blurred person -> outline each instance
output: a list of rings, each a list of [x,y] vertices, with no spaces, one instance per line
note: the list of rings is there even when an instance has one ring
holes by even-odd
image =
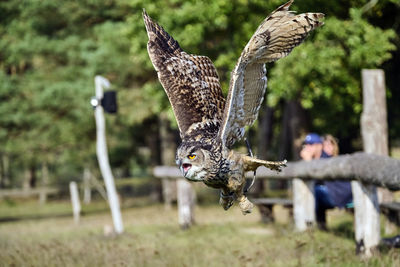
[[[339,149],[338,142],[336,138],[329,134],[327,134],[322,137],[323,145],[323,151],[328,155],[332,157],[340,155],[339,154]]]
[[[332,181],[316,181],[314,188],[315,199],[316,219],[318,227],[322,230],[327,230],[326,221],[326,212],[328,209],[350,207],[352,203],[352,197],[351,184],[347,181],[334,180]],[[303,144],[303,148],[300,153],[301,158],[304,160],[309,160],[327,158],[339,155],[339,149],[337,140],[331,135],[325,135],[322,139],[317,133],[310,133],[305,138]]]
[[[328,157],[323,150],[323,142],[321,138],[318,134],[314,133],[309,133],[305,138],[303,142],[303,146],[301,151],[300,152],[300,156],[303,160],[307,160],[318,159],[322,157]]]

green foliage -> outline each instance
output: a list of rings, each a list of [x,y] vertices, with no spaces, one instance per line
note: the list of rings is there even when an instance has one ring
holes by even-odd
[[[281,99],[299,99],[303,107],[309,110],[314,120],[313,124],[317,129],[336,134],[345,134],[351,128],[358,127],[360,115],[362,110],[361,87],[361,69],[376,68],[382,65],[382,63],[391,58],[391,51],[395,50],[395,45],[391,42],[395,35],[394,30],[383,30],[370,24],[363,18],[360,9],[350,9],[350,19],[344,20],[329,16],[325,21],[325,25],[316,32],[312,42],[306,42],[292,52],[290,56],[279,61],[270,73],[268,101],[271,106],[276,106]],[[331,124],[336,118],[347,118],[339,124]]]
[[[115,85],[124,84],[130,75],[129,71],[130,61],[127,57],[129,50],[129,40],[121,38],[121,25],[125,10],[122,2],[110,1],[94,1],[86,2],[66,1],[61,5],[53,1],[26,1],[21,4],[17,1],[0,2],[1,13],[6,15],[2,18],[0,29],[0,59],[0,94],[2,115],[0,119],[0,140],[1,152],[11,156],[17,155],[17,162],[27,165],[34,165],[38,162],[81,164],[82,160],[90,158],[94,151],[94,123],[92,109],[89,104],[89,99],[94,93],[93,75],[101,74],[110,78]]]
[[[96,164],[94,152],[95,133],[93,111],[89,104],[89,99],[94,93],[94,76],[98,74],[107,77],[118,92],[119,112],[117,116],[107,116],[107,131],[111,159],[116,166],[127,169],[156,163],[143,151],[143,147],[149,147],[149,142],[157,142],[157,116],[166,111],[171,121],[175,122],[169,103],[148,57],[146,46],[147,38],[142,18],[143,8],[171,34],[186,52],[210,57],[217,68],[224,92],[227,91],[231,71],[244,46],[259,24],[270,12],[283,3],[283,0],[209,0],[205,1],[189,0],[110,0],[64,1],[38,0],[20,1],[0,1],[0,155],[7,154],[12,160],[12,173],[18,172],[25,167],[39,165],[43,162],[49,163],[51,175],[68,179],[78,174],[84,165]],[[383,25],[387,28],[397,24],[389,17],[384,17],[387,8],[398,7],[397,1],[388,0],[381,1],[362,15],[360,9],[369,1],[323,1],[305,0],[295,2],[292,9],[300,12],[319,11],[327,14],[325,25],[287,58],[268,68],[269,88],[268,102],[275,105],[282,99],[300,99],[303,106],[309,109],[315,127],[322,132],[350,134],[357,132],[359,115],[361,110],[360,87],[360,68],[381,67],[383,62],[389,59],[394,48],[391,40],[394,36],[393,30],[385,30],[375,25]],[[341,125],[329,123],[338,116],[347,118]]]

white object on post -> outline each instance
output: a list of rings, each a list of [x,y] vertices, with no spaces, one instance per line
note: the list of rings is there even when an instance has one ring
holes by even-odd
[[[295,229],[298,231],[304,231],[308,228],[314,226],[315,222],[315,208],[314,185],[314,181],[305,181],[294,177],[292,185],[293,189],[293,213],[295,224]]]
[[[105,130],[105,122],[103,108],[100,103],[100,102],[104,95],[103,91],[103,87],[107,88],[111,87],[109,81],[105,78],[101,76],[97,75],[95,78],[96,98],[99,103],[98,104],[95,109],[95,114],[97,133],[97,144],[96,148],[98,160],[102,176],[103,176],[107,192],[107,195],[112,215],[115,233],[118,234],[122,233],[124,229],[123,228],[122,218],[121,214],[119,201],[115,186],[114,179],[109,163],[107,147],[106,143]]]
[[[75,224],[78,224],[80,219],[81,206],[80,203],[78,190],[76,182],[72,181],[69,185],[71,200],[73,211],[73,215]]]

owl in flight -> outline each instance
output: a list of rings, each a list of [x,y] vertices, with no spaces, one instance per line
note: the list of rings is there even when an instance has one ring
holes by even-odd
[[[245,47],[231,74],[228,96],[224,98],[216,69],[208,57],[189,54],[182,50],[178,43],[159,25],[154,21],[143,10],[143,17],[149,40],[147,48],[151,60],[157,72],[159,80],[166,92],[173,109],[178,125],[182,142],[176,152],[176,162],[185,178],[191,181],[200,181],[211,187],[221,189],[220,203],[226,211],[236,199],[243,214],[251,213],[253,205],[243,193],[246,172],[256,170],[260,165],[278,171],[285,166],[286,161],[275,162],[262,160],[238,153],[230,149],[234,143],[243,138],[245,127],[253,124],[257,117],[265,93],[267,81],[265,63],[275,61],[286,56],[305,39],[309,32],[315,28],[323,25],[322,19],[325,15],[321,13],[307,13],[296,15],[289,10],[292,0],[278,8],[262,22]]]

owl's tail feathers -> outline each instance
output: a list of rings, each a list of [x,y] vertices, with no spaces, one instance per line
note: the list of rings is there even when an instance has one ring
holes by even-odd
[[[274,170],[279,172],[283,169],[282,168],[286,167],[287,160],[279,161],[268,161],[262,160],[248,156],[243,156],[243,160],[246,172],[249,171],[255,171],[258,167],[263,166],[264,166],[272,170]]]
[[[143,18],[147,33],[149,40],[148,47],[155,51],[162,51],[165,53],[169,53],[173,54],[180,53],[182,50],[179,45],[179,43],[175,40],[158,24],[146,13],[145,9],[143,9]]]
[[[254,57],[256,63],[262,63],[273,62],[288,55],[295,47],[302,43],[309,33],[314,29],[323,25],[324,13],[306,13],[295,15],[289,8],[293,1],[293,0],[277,8],[274,12],[263,21],[249,42],[248,46],[250,57]]]

